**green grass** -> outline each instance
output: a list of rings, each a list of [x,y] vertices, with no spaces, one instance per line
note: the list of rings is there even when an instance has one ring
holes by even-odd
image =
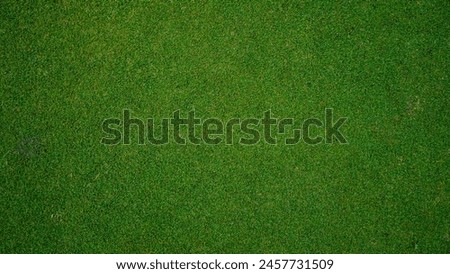
[[[186,1],[105,1],[88,4],[68,1],[2,1],[0,8],[0,88],[1,110],[0,138],[0,253],[450,253],[450,186],[449,83],[450,7],[448,1],[347,1],[213,1],[205,3]],[[260,144],[254,146],[228,145],[101,146],[101,122],[107,117],[119,117],[125,107],[141,118],[169,116],[176,108],[185,113],[194,108],[200,117],[259,117],[269,108],[277,116],[301,119],[322,115],[325,107],[332,107],[338,116],[350,117],[344,129],[350,145],[291,146]]]

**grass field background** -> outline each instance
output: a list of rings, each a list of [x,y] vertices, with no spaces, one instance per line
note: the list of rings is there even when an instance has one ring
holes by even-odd
[[[0,152],[0,253],[450,253],[450,182],[449,87],[450,6],[448,1],[387,1],[106,1],[86,3],[74,1],[2,1],[0,8],[0,95],[1,101]],[[322,115],[326,107],[333,108],[336,115],[349,117],[343,129],[350,145],[301,145],[292,146],[260,144],[254,146],[226,145],[105,146],[100,144],[102,119],[120,116],[125,107],[139,117],[166,117],[179,108],[185,113],[194,108],[199,117],[238,118],[259,117],[269,108],[276,116],[302,119]]]

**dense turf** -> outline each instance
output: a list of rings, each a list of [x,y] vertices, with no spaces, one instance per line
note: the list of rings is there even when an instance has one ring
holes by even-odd
[[[446,253],[450,252],[449,147],[449,2],[443,1],[329,1],[217,1],[205,3],[186,1],[116,1],[85,5],[78,1],[2,1],[0,8],[0,94],[1,102],[0,253],[260,253]],[[102,119],[119,115],[125,107],[142,118],[169,116],[176,108],[185,113],[194,108],[200,117],[258,117],[269,108],[278,117],[306,118],[323,115],[324,107],[332,107],[338,116],[350,117],[344,129],[350,145],[291,146],[259,144],[255,146],[226,145],[104,146],[100,144]]]

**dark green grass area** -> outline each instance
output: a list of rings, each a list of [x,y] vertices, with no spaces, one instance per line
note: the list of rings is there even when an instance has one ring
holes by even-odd
[[[1,109],[0,138],[0,253],[450,253],[450,151],[449,48],[450,44],[449,1],[435,1],[172,1],[105,1],[87,4],[77,1],[3,1],[0,5],[0,89]],[[336,115],[349,117],[342,129],[349,145],[270,145],[263,143],[253,146],[232,145],[131,145],[108,146],[100,145],[102,119],[120,116],[123,109],[128,108],[138,117],[165,117],[178,108],[185,114],[193,108],[201,118],[260,117],[268,108],[278,117],[292,117],[300,120],[314,116],[322,117],[325,107],[332,107]]]

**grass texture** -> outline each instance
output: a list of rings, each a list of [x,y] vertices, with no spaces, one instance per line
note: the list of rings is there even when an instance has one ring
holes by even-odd
[[[131,1],[65,1],[2,1],[0,8],[0,97],[1,101],[0,152],[0,253],[450,253],[450,184],[449,87],[450,6],[448,1]],[[128,145],[108,146],[100,145],[102,119],[120,116],[124,108],[131,109],[136,117],[168,117],[176,108],[185,113],[193,108],[200,117],[237,118],[258,117],[269,108],[278,117],[308,118],[314,116],[322,117],[325,107],[331,107],[337,115],[349,117],[343,129],[349,145],[270,145],[263,143],[253,146],[231,145]]]

